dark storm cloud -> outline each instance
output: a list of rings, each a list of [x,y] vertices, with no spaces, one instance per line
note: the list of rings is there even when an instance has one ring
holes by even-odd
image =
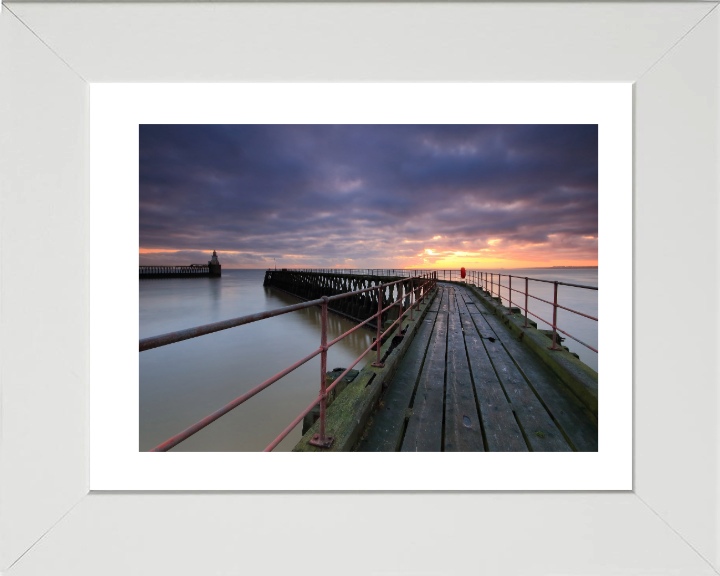
[[[198,126],[143,125],[140,129],[140,249],[195,251],[216,249],[237,254],[220,259],[241,266],[262,267],[277,258],[299,257],[295,265],[329,265],[351,259],[362,267],[385,257],[412,257],[429,247],[439,251],[489,248],[488,241],[500,239],[503,248],[544,245],[568,258],[597,258],[597,242],[588,248],[587,238],[597,238],[597,127],[593,125],[429,126],[330,126]]]

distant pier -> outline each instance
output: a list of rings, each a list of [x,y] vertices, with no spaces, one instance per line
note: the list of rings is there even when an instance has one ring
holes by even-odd
[[[184,266],[139,266],[139,279],[171,278],[221,277],[221,265],[219,261],[215,250],[211,259],[207,264],[192,264]]]

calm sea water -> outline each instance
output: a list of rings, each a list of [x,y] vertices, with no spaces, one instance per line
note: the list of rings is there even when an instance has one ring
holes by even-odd
[[[140,353],[140,451],[151,449],[292,364],[317,348],[320,342],[320,309],[312,308]],[[263,287],[264,270],[224,270],[222,278],[140,280],[140,338],[147,337],[298,303],[298,299],[272,288]],[[318,356],[173,449],[179,451],[261,451],[317,396],[320,382],[320,360]],[[328,368],[347,367],[371,344],[373,332],[361,328],[331,348],[328,354]],[[597,286],[597,270],[514,270],[512,274]],[[558,326],[597,349],[597,323],[560,310]],[[561,287],[559,303],[597,317],[597,292]],[[351,322],[330,313],[328,320],[328,340],[352,328]],[[597,354],[567,338],[565,344],[588,364],[597,370]],[[530,293],[552,302],[552,285],[531,282]],[[300,424],[275,450],[288,451],[299,441],[302,429]],[[545,319],[552,320],[551,306],[532,300],[529,309]]]
[[[320,309],[311,308],[140,353],[140,451],[149,450],[317,349],[320,344]],[[222,278],[162,279],[140,281],[140,338],[295,304],[301,301],[275,289],[263,287],[264,270],[224,270]],[[320,360],[318,356],[174,448],[173,451],[261,451],[318,395],[320,381]],[[328,368],[347,367],[372,343],[372,331],[361,328],[332,347],[328,353]],[[331,313],[328,318],[328,341],[351,328],[354,324]],[[290,450],[300,439],[302,425],[298,426],[275,450]]]
[[[518,269],[497,272],[504,274],[589,286],[598,287],[598,269]],[[598,322],[558,308],[557,327],[598,350]],[[558,305],[598,318],[598,291],[565,286],[558,286]],[[528,298],[529,319],[536,321],[539,329],[552,329],[553,306],[532,298]],[[596,371],[598,370],[598,354],[583,345],[561,333],[565,340],[562,344],[579,355],[581,360]],[[542,282],[533,282],[531,279],[528,283],[529,294],[553,303],[554,285]],[[514,305],[525,308],[524,294],[525,280],[513,278],[512,285],[513,291],[512,296]],[[508,298],[508,278],[503,276],[501,291],[503,298]],[[544,322],[531,314],[535,314],[550,323]],[[523,294],[514,291],[521,290]],[[502,301],[507,305],[507,299]]]

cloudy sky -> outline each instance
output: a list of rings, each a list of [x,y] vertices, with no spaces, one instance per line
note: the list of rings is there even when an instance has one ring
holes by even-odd
[[[278,267],[314,267],[391,268],[412,267],[457,268],[461,266],[484,269],[564,265],[597,265],[598,243],[598,134],[596,125],[160,125],[140,126],[140,265],[205,263],[214,248],[224,268],[268,268],[276,261]]]

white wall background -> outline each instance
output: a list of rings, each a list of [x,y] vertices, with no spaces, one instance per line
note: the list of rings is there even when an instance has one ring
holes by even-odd
[[[650,3],[567,4],[343,5],[203,4],[199,5],[7,4],[0,15],[0,368],[2,424],[0,463],[0,567],[10,574],[243,574],[247,573],[378,574],[714,574],[719,567],[718,481],[717,306],[714,301],[695,302],[688,278],[668,280],[662,264],[676,256],[709,291],[717,292],[718,41],[719,14],[715,3]],[[635,388],[635,493],[263,494],[93,494],[86,497],[87,285],[87,82],[313,80],[379,81],[636,81]],[[659,325],[651,311],[672,297],[678,312],[674,326]],[[683,239],[695,249],[680,252]],[[692,339],[670,338],[692,332]]]

